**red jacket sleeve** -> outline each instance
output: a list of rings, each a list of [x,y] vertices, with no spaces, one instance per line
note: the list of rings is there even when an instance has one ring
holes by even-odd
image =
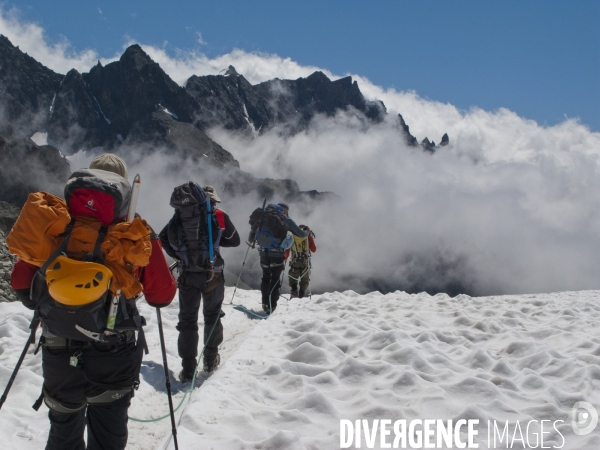
[[[309,235],[308,239],[309,247],[310,251],[314,253],[315,251],[316,253],[317,248],[313,238],[312,235]]]
[[[34,276],[36,272],[39,268],[37,266],[27,263],[19,258],[15,264],[12,271],[11,276],[11,286],[14,290],[29,289]]]
[[[144,287],[143,291],[146,301],[150,306],[157,307],[163,307],[169,305],[172,301],[175,295],[177,288],[175,280],[172,275],[162,250],[160,240],[156,239],[152,239],[152,252],[150,258],[149,264],[141,270],[140,280]]]

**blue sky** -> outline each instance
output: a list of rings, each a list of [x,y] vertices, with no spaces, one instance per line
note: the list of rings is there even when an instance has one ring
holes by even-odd
[[[161,48],[173,56],[180,50],[201,52],[210,57],[216,57],[237,48],[250,52],[262,52],[290,58],[301,65],[321,67],[337,75],[359,74],[377,85],[402,91],[415,90],[421,97],[454,105],[463,111],[475,106],[490,111],[505,107],[528,119],[550,126],[576,116],[593,131],[600,131],[600,1],[464,1],[322,1],[304,0],[300,2],[262,1],[222,1],[214,2],[131,0],[117,2],[22,0],[2,3],[4,11],[14,10],[21,22],[33,22],[45,30],[45,40],[51,43],[67,39],[75,53],[91,49],[104,58],[122,52],[124,43],[133,41]]]

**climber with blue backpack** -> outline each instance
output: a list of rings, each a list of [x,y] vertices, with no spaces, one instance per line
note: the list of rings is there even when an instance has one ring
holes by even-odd
[[[270,314],[276,309],[280,293],[281,283],[280,276],[285,267],[284,258],[284,251],[290,248],[293,242],[293,236],[304,238],[308,236],[307,232],[300,229],[292,219],[288,217],[289,211],[288,205],[284,203],[270,204],[263,209],[259,207],[251,214],[249,222],[251,229],[248,240],[250,244],[257,243],[259,247],[260,263],[263,274],[261,282],[262,306],[265,313]]]
[[[201,299],[203,300],[204,336],[203,371],[208,372],[214,371],[220,363],[219,346],[223,341],[223,329],[221,318],[224,314],[221,309],[224,298],[224,261],[220,253],[220,247],[236,247],[240,245],[240,238],[235,227],[227,214],[215,206],[221,202],[213,186],[200,187],[197,183],[191,181],[173,189],[170,203],[176,212],[160,234],[160,238],[166,253],[177,261],[179,268],[178,286],[179,290],[178,352],[182,360],[182,370],[179,375],[180,382],[191,381],[195,376],[197,365],[199,335],[198,316]]]

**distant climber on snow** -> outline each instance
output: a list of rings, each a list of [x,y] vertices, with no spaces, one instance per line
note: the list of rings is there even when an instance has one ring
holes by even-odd
[[[248,240],[250,244],[256,242],[259,247],[260,263],[263,273],[261,284],[262,304],[263,310],[270,315],[276,308],[280,294],[281,282],[280,277],[284,267],[284,252],[292,245],[294,236],[304,238],[308,237],[308,232],[301,230],[295,222],[288,217],[289,211],[288,205],[284,203],[269,204],[264,210],[260,207],[253,211],[250,217],[249,223],[251,227]]]
[[[308,237],[303,237],[293,236],[293,242],[290,248],[285,250],[285,262],[291,256],[290,264],[288,274],[288,279],[291,292],[291,298],[303,298],[308,290],[310,280],[311,264],[311,256],[317,249],[314,241],[315,235],[308,226],[300,224],[299,228],[308,233]]]

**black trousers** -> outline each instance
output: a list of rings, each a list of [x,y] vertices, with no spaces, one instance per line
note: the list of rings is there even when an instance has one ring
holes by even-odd
[[[278,255],[261,255],[260,262],[263,273],[261,284],[262,304],[268,308],[270,304],[271,309],[275,310],[280,296],[281,282],[280,278],[281,274],[284,269],[284,258],[282,253]]]
[[[198,319],[200,304],[203,298],[204,336],[204,343],[206,347],[204,355],[208,359],[214,358],[218,352],[218,347],[223,341],[223,327],[221,321],[221,309],[224,298],[224,279],[222,273],[216,273],[213,279],[209,281],[210,274],[206,272],[184,272],[179,281],[179,321],[177,327],[179,332],[178,343],[179,356],[183,359],[195,359],[198,355],[199,330]]]
[[[114,346],[95,344],[84,347],[42,348],[42,363],[44,382],[45,403],[49,408],[50,430],[46,450],[85,450],[84,432],[87,425],[87,450],[122,450],[126,447],[128,436],[127,424],[129,419],[127,413],[133,393],[133,387],[139,383],[139,375],[143,354],[142,344],[131,342]],[[75,368],[70,363],[73,356],[78,356],[79,364]]]

